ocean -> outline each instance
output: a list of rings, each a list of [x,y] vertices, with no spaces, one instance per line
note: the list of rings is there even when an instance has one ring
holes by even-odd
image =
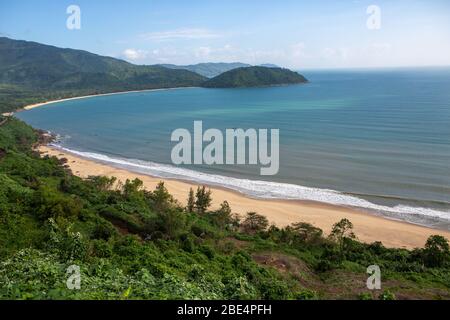
[[[161,177],[174,178],[229,188],[257,198],[271,198],[315,201],[359,208],[378,215],[442,229],[450,230],[450,68],[405,68],[403,69],[302,71],[310,82],[302,85],[233,89],[215,89],[193,88],[154,91],[104,96],[61,102],[18,113],[17,117],[35,127],[47,130],[58,135],[57,146],[84,157],[134,171]],[[172,130],[184,127],[192,132],[195,120],[202,120],[204,129],[251,128],[280,129],[280,170],[275,176],[260,176],[259,165],[193,165],[173,166],[170,156],[172,148],[176,143],[170,141]]]

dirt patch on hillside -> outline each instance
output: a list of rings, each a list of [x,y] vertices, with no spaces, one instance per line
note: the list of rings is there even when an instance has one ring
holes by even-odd
[[[256,253],[252,255],[253,260],[260,265],[271,267],[275,269],[285,276],[290,276],[299,282],[300,287],[305,287],[309,289],[316,290],[320,289],[323,285],[320,279],[309,267],[305,262],[296,257],[280,253],[270,252],[265,252],[263,253]]]

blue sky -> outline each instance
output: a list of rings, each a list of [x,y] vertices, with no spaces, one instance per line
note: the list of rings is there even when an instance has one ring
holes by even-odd
[[[0,35],[18,39],[30,40],[57,46],[88,50],[95,53],[117,57],[139,64],[171,63],[178,64],[188,64],[201,62],[240,61],[253,64],[272,63],[291,68],[328,68],[450,65],[450,0],[350,0],[281,1],[249,0],[204,1],[100,0],[89,1],[79,0],[39,0],[6,1],[0,0]],[[81,8],[81,30],[70,30],[66,27],[67,7],[74,4]],[[380,29],[372,30],[367,27],[368,14],[366,9],[371,5],[376,5],[381,11]]]

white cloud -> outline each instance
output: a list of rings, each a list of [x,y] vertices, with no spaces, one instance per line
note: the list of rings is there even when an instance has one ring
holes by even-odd
[[[145,59],[146,58],[148,54],[146,51],[142,50],[138,50],[130,48],[125,50],[124,50],[122,54],[125,58],[133,61]]]
[[[187,48],[170,55],[168,50],[158,50],[160,57],[165,56],[171,63],[180,64],[190,64],[202,62],[235,62],[237,61],[256,65],[264,63],[272,63],[287,67],[302,64],[306,58],[310,58],[306,51],[304,43],[297,43],[290,46],[286,49],[265,49],[242,48],[229,44],[217,47],[205,46]],[[158,59],[158,57],[153,53],[152,58]]]
[[[388,43],[372,43],[366,48],[364,48],[365,53],[375,56],[383,56],[390,53],[391,49],[392,49],[392,45]]]
[[[212,49],[209,47],[200,47],[195,50],[195,56],[198,58],[208,58],[212,52]]]
[[[352,49],[346,47],[334,48],[330,48],[328,47],[323,49],[320,55],[323,58],[329,62],[338,63],[347,60],[353,54]]]
[[[152,32],[141,35],[141,38],[148,40],[164,41],[166,40],[189,39],[187,40],[200,39],[206,39],[217,38],[221,36],[221,35],[217,33],[207,29],[195,28],[179,28],[181,29],[170,30],[166,31]]]
[[[204,62],[242,62],[256,65],[264,63],[272,63],[284,67],[299,69],[307,67],[354,67],[363,66],[374,67],[386,65],[386,61],[390,59],[396,60],[400,57],[406,59],[403,55],[399,54],[396,46],[386,42],[374,42],[359,46],[342,46],[315,48],[303,42],[294,42],[283,47],[277,48],[262,48],[240,47],[234,44],[227,43],[217,46],[202,45],[196,46],[191,43],[184,45],[176,43],[160,43],[156,46],[151,48],[130,48],[123,51],[119,56],[133,63],[146,64],[170,63],[182,65]]]
[[[306,52],[305,51],[305,44],[302,42],[298,43],[297,43],[291,46],[292,54],[293,57],[296,58],[303,58],[307,56]]]

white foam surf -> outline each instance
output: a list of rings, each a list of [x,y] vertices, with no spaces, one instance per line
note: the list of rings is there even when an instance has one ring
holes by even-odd
[[[108,156],[103,154],[73,150],[55,144],[53,146],[78,156],[129,170],[134,172],[162,178],[169,178],[190,181],[197,183],[228,188],[256,198],[269,199],[301,200],[314,201],[330,204],[351,207],[357,207],[380,213],[387,213],[391,217],[411,222],[418,223],[418,219],[431,218],[440,220],[442,222],[450,224],[450,211],[443,211],[430,208],[402,205],[388,206],[376,204],[358,197],[333,190],[308,187],[293,184],[254,180],[235,178],[227,176],[215,175],[169,165],[134,159],[128,159]]]

